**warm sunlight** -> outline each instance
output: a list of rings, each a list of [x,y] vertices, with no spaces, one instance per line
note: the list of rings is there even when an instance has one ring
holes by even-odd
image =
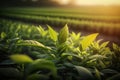
[[[71,0],[57,0],[60,4],[67,5],[70,1]]]
[[[71,3],[75,5],[120,5],[120,0],[55,0],[57,1],[61,4],[66,5],[70,3],[71,5]]]
[[[80,5],[120,5],[120,0],[75,0],[75,4]]]

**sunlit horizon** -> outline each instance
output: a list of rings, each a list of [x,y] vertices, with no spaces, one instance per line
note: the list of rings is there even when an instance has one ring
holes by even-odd
[[[62,5],[70,5],[68,4],[79,5],[77,6],[82,5],[120,5],[120,0],[55,0]]]

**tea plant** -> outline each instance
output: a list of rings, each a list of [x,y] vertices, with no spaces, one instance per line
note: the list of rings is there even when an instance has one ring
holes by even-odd
[[[48,29],[45,29],[40,26],[33,26],[20,23],[15,23],[8,21],[4,20],[0,23],[5,25],[3,25],[0,40],[0,58],[4,55],[8,58],[0,59],[0,78],[4,80],[118,80],[120,79],[119,66],[120,68],[119,61],[119,48],[120,47],[115,44],[113,44],[113,49],[112,49],[107,46],[110,42],[106,42],[100,43],[100,40],[97,41],[95,40],[98,35],[98,33],[91,34],[87,36],[83,36],[82,37],[80,33],[73,33],[75,32],[70,33],[67,25],[66,25],[58,32],[57,32],[48,25]],[[9,24],[4,24],[6,22]],[[9,40],[13,42],[11,42],[7,41]],[[10,52],[8,55],[8,51]]]

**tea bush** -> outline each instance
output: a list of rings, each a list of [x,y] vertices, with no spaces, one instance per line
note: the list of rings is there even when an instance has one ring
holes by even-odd
[[[40,26],[27,25],[27,24],[17,22],[15,23],[10,21],[2,20],[1,20],[0,24],[1,28],[0,35],[0,79],[5,80],[119,80],[120,78],[120,64],[119,66],[120,58],[119,54],[120,52],[120,48],[117,44],[113,44],[113,49],[108,47],[109,41],[101,43],[101,40],[96,40],[96,38],[99,34],[97,33],[91,34],[87,36],[81,36],[81,33],[76,33],[74,32],[70,33],[67,25],[66,25],[58,32],[51,28],[53,27],[48,26],[48,29],[45,29]]]

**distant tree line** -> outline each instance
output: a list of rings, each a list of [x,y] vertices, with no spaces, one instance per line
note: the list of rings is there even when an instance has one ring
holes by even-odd
[[[60,5],[56,2],[52,0],[0,0],[0,7],[19,7],[24,6],[22,7],[27,6],[34,6],[38,7],[43,6],[56,6]]]

